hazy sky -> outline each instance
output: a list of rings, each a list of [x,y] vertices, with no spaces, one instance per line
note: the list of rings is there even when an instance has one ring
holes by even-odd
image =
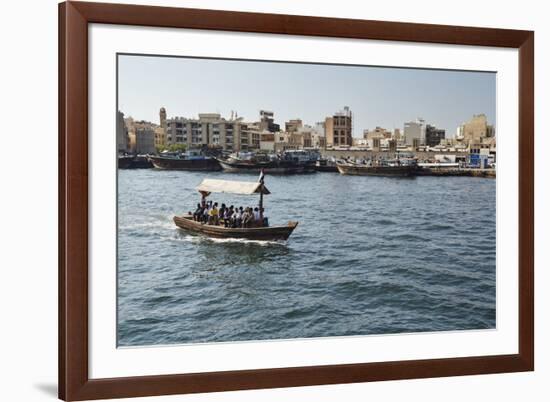
[[[445,129],[447,137],[454,136],[457,126],[471,118],[473,114],[485,113],[490,123],[495,124],[496,102],[496,74],[487,72],[468,72],[377,67],[287,63],[120,55],[119,60],[119,108],[127,116],[159,123],[159,107],[165,107],[169,116],[197,117],[199,113],[219,113],[228,119],[233,109],[248,122],[258,120],[260,108],[275,112],[275,121],[284,128],[284,121],[300,117],[305,123],[312,125],[346,106],[350,107],[354,115],[354,137],[361,137],[364,129],[379,126],[390,129],[403,127],[404,122],[421,117],[429,124]]]

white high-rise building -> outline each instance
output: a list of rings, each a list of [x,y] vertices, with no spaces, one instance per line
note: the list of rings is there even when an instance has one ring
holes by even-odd
[[[406,122],[404,125],[404,138],[406,145],[412,146],[416,144],[421,145],[425,145],[426,131],[426,127],[424,119],[420,118],[417,118],[416,121]]]

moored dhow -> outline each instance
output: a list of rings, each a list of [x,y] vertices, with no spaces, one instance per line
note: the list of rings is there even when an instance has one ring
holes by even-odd
[[[366,163],[358,163],[349,161],[341,162],[337,162],[337,168],[340,174],[347,175],[381,176],[406,177],[415,176],[417,169],[416,163],[412,162],[413,161],[407,163],[397,160],[395,161],[378,161],[374,162],[370,161]]]
[[[260,198],[259,204],[260,218],[259,220],[245,226],[237,226],[225,225],[222,218],[213,223],[206,223],[197,219],[191,214],[180,216],[173,216],[174,223],[180,228],[192,233],[199,234],[215,238],[231,238],[252,240],[269,241],[287,240],[299,223],[295,221],[289,221],[286,225],[274,226],[268,226],[267,221],[263,215],[263,196],[270,194],[269,190],[264,185],[262,172],[259,182],[226,181],[226,180],[204,179],[197,189],[202,196],[202,205],[206,205],[206,198],[212,193],[224,193],[244,195],[248,195],[259,194]]]
[[[146,169],[154,167],[149,159],[149,155],[136,155],[132,154],[130,155],[127,154],[123,155],[118,155],[118,169]]]
[[[316,161],[315,168],[316,172],[338,172],[337,166],[336,164],[336,160],[333,158],[328,159],[320,158],[320,159]]]
[[[231,154],[227,159],[217,159],[224,171],[234,173],[258,173],[262,171],[269,174],[287,174],[310,173],[315,172],[315,160],[305,151],[284,151],[281,155],[245,152]]]
[[[189,151],[183,154],[173,154],[167,153],[156,156],[149,156],[149,159],[155,168],[159,169],[170,170],[206,171],[216,171],[221,170],[221,166],[215,158],[203,155],[198,152]]]

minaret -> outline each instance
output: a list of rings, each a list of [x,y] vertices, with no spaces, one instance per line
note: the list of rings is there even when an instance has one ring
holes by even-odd
[[[160,114],[160,126],[164,129],[166,130],[166,121],[167,117],[166,114],[166,110],[163,106],[162,108],[161,106],[159,116]]]

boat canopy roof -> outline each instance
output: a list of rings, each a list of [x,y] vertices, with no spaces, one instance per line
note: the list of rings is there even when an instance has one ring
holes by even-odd
[[[258,194],[262,193],[265,194],[270,194],[269,190],[261,182],[249,182],[235,181],[211,179],[204,179],[197,188],[198,191],[206,196],[212,193],[227,193],[247,195]]]

